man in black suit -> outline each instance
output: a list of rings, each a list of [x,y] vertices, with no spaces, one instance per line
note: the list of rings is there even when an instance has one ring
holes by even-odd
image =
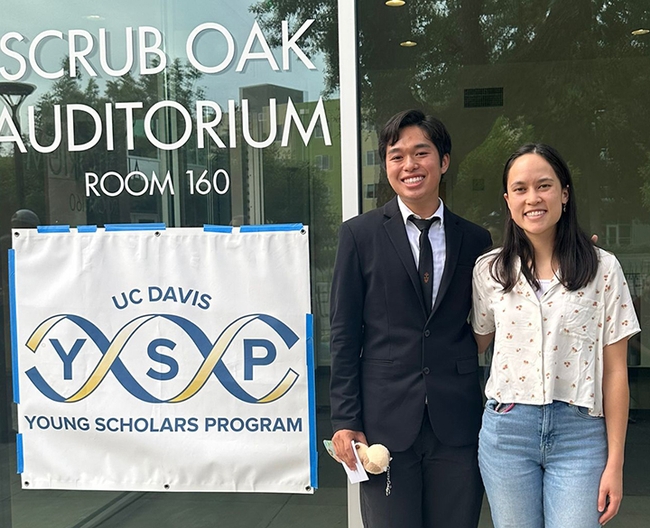
[[[467,321],[471,305],[471,277],[476,258],[492,244],[488,231],[453,214],[439,199],[439,184],[450,163],[451,140],[442,122],[415,109],[391,117],[379,136],[379,154],[396,197],[383,206],[342,224],[332,286],[331,309],[331,402],[335,452],[348,466],[354,467],[353,441],[384,444],[391,451],[390,478],[392,488],[389,493],[386,475],[370,476],[370,480],[361,484],[361,507],[365,528],[473,528],[477,526],[483,491],[477,463],[477,443],[483,405],[479,384],[477,347]],[[436,217],[429,228],[420,221]]]

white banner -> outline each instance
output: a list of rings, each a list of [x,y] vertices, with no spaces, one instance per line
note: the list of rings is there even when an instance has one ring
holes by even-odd
[[[156,225],[68,229],[14,230],[11,253],[14,397],[18,405],[18,462],[24,488],[156,491],[224,491],[312,493],[316,485],[315,417],[308,236],[302,225],[165,229]]]

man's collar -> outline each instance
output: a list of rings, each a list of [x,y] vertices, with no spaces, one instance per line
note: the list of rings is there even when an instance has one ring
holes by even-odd
[[[418,219],[420,216],[411,211],[408,207],[402,200],[398,194],[397,199],[397,203],[405,225],[410,215],[415,215]],[[444,225],[444,204],[441,198],[437,198],[439,199],[439,206],[435,213],[428,218],[436,217],[440,218],[440,226]]]

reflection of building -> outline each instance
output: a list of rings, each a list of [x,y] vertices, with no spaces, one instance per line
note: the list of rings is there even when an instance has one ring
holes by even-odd
[[[3,15],[5,33],[19,31],[26,39],[7,45],[29,62],[29,47],[39,33],[56,27],[65,33],[79,28],[98,38],[97,27],[106,27],[110,49],[107,58],[113,69],[123,65],[124,22],[110,13],[128,13],[135,41],[139,27],[159,24],[170,60],[179,60],[179,69],[168,68],[159,75],[142,75],[136,67],[124,78],[88,77],[45,79],[32,72],[27,79],[38,84],[29,104],[48,94],[53,104],[83,103],[94,107],[103,116],[104,102],[139,101],[146,107],[134,111],[135,148],[129,151],[117,133],[114,150],[107,151],[104,137],[92,152],[39,154],[28,146],[24,169],[28,204],[44,222],[64,224],[162,221],[175,226],[280,222],[309,223],[312,236],[312,289],[317,328],[316,347],[321,367],[327,364],[329,282],[344,190],[363,211],[380,206],[391,193],[377,158],[377,131],[391,114],[415,105],[442,117],[453,137],[452,165],[444,181],[444,200],[453,210],[491,228],[496,239],[502,224],[500,178],[506,154],[525,139],[541,140],[557,145],[574,168],[583,225],[600,235],[602,244],[621,259],[645,331],[629,346],[632,407],[650,410],[650,247],[650,207],[642,204],[640,188],[650,193],[650,164],[648,160],[650,35],[631,35],[650,15],[645,2],[408,2],[400,9],[367,0],[319,2],[319,9],[280,14],[282,2],[192,2],[192,10],[178,0],[165,2],[112,0],[111,8],[67,1],[39,3],[37,10],[24,3]],[[152,524],[165,528],[181,525],[231,525],[308,526],[314,524],[346,525],[345,475],[324,471],[321,492],[298,505],[286,497],[217,497],[198,501],[195,494],[154,495],[23,492],[14,483],[15,446],[13,442],[0,447],[0,527],[11,528],[90,526],[140,528]],[[195,133],[182,148],[165,152],[152,146],[144,134],[144,110],[161,100],[178,100],[195,117],[197,99],[221,101],[226,92],[233,98],[221,106],[222,116],[215,130],[226,146],[220,147],[205,134],[205,147],[200,148]],[[127,171],[137,168],[171,173],[178,188],[175,197],[155,195],[102,197],[84,200],[83,172]],[[230,68],[198,77],[182,67],[187,56],[184,37],[209,18],[230,29],[236,40]],[[639,422],[630,426],[630,452],[627,457],[624,509],[646,526],[648,424],[638,412]],[[332,144],[327,146],[322,128],[317,124],[306,144],[294,124],[286,145],[282,144],[289,97],[305,130],[317,108],[318,92],[338,86],[342,98],[323,100]],[[309,17],[315,21],[296,46],[313,37],[314,47],[301,47],[319,68],[308,71],[290,48],[282,49],[281,17],[289,19],[289,35]],[[0,225],[6,240],[12,208],[8,204],[7,180],[15,176],[11,148],[0,142]],[[243,71],[235,71],[253,22],[259,23],[282,70],[274,72],[262,56],[259,39],[252,43],[250,60]],[[230,187],[226,194],[190,192],[187,170],[196,175],[227,171]],[[69,43],[47,36],[34,56],[51,73],[58,69]],[[206,65],[217,65],[225,58],[223,35],[205,35],[197,50]],[[151,126],[162,141],[182,131],[178,111],[158,112]],[[355,161],[346,161],[346,181],[341,181],[341,118],[359,150]],[[326,389],[318,393],[320,440],[328,435]],[[276,99],[276,129],[268,146],[252,146],[271,137],[270,99]],[[15,74],[18,62],[0,51],[0,66]],[[1,420],[11,424],[11,396],[4,394]],[[115,112],[114,130],[124,130],[124,112]],[[340,117],[340,108],[354,98],[355,110]],[[399,47],[405,35],[420,42],[416,47]],[[101,55],[96,48],[85,58],[97,67]],[[50,123],[42,123],[43,145],[51,138]],[[374,117],[371,122],[356,125],[357,115]],[[248,100],[249,119],[243,120],[242,101]],[[284,50],[289,54],[288,69],[280,59]],[[350,87],[350,70],[359,74]],[[350,183],[358,177],[359,195]],[[87,81],[97,81],[98,94]],[[8,324],[6,308],[1,317]]]
[[[341,181],[340,171],[339,100],[304,101],[302,92],[272,85],[241,88],[242,102],[248,100],[250,134],[255,141],[269,143],[262,149],[246,145],[242,148],[244,173],[244,193],[240,199],[233,193],[233,200],[246,205],[244,212],[249,215],[248,223],[276,223],[299,222],[310,225],[314,262],[332,262],[335,249],[333,238],[340,214],[340,204],[333,197],[340,195]],[[316,319],[316,332],[320,335],[319,364],[328,364],[329,308],[329,270],[316,265],[314,272],[312,289]],[[275,105],[271,106],[271,99],[275,99]],[[243,117],[244,127],[247,120]]]
[[[289,99],[296,103],[302,103],[304,93],[290,88],[267,84],[244,87],[240,88],[240,107],[242,114],[243,132],[247,134],[254,140],[265,144],[272,134],[277,138],[282,136],[279,125],[271,129],[271,118],[269,109],[270,101],[275,98],[276,104],[275,109],[281,105],[286,105]],[[261,148],[256,148],[249,145],[244,148],[247,169],[245,181],[248,224],[265,224],[264,201],[263,193],[264,185],[264,173],[263,152]],[[243,110],[245,103],[248,114],[248,121],[245,117]]]
[[[247,165],[246,189],[247,209],[256,211],[260,223],[286,221],[279,218],[273,203],[268,203],[269,195],[263,191],[267,186],[265,173],[270,169],[277,171],[273,176],[277,180],[284,178],[289,183],[291,179],[291,173],[300,172],[302,181],[309,183],[317,173],[319,179],[326,182],[330,192],[336,193],[340,186],[340,150],[338,143],[339,100],[331,100],[303,102],[302,92],[279,86],[262,85],[241,88],[242,102],[246,99],[249,112],[250,139],[265,145],[261,147],[254,147],[245,139],[246,154],[244,158]],[[289,200],[297,206],[306,207],[304,218],[309,218],[311,193]],[[286,190],[291,193],[296,190],[296,186],[289,186]],[[318,114],[321,103],[323,108],[322,117]],[[338,209],[338,204],[332,203],[331,207]],[[245,126],[245,115],[241,119]],[[276,104],[270,106],[274,98]]]
[[[377,132],[373,126],[369,123],[364,123],[361,130],[361,190],[362,210],[367,211],[376,207],[379,196],[379,190],[381,170],[381,163],[379,157]]]

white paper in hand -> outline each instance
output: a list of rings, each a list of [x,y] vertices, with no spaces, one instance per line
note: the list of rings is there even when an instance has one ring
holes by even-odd
[[[353,484],[369,480],[369,478],[359,458],[358,452],[355,447],[355,443],[356,442],[352,441],[352,447],[355,455],[356,461],[356,470],[351,470],[344,462],[342,464],[346,472],[351,483]]]

